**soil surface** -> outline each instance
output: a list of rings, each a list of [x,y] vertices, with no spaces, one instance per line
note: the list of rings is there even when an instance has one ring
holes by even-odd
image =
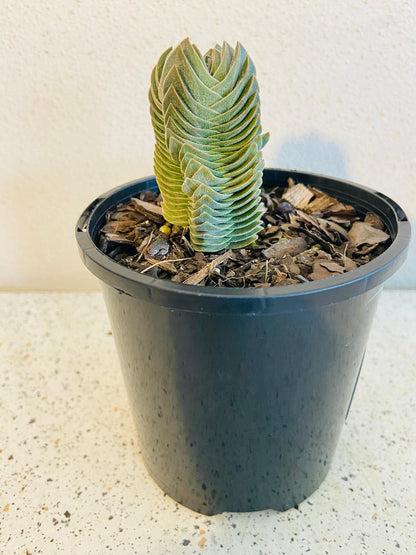
[[[164,220],[160,206],[161,198],[157,193],[146,191],[107,214],[107,221],[100,231],[98,246],[106,254],[119,263],[137,272],[159,278],[194,285],[204,285],[220,287],[261,287],[280,286],[330,278],[355,269],[381,254],[391,244],[391,239],[379,217],[374,213],[358,214],[353,207],[342,203],[319,190],[289,179],[286,191],[277,189],[261,193],[266,210],[263,216],[264,227],[256,242],[244,248],[210,253],[195,252],[191,245],[187,229],[169,224]]]

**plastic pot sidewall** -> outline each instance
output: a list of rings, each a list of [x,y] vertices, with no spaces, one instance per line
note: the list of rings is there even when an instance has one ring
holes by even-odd
[[[146,466],[157,483],[177,501],[204,514],[272,508],[282,510],[295,506],[313,492],[325,477],[353,397],[382,283],[403,263],[411,230],[403,212],[389,199],[363,187],[311,174],[299,174],[306,184],[315,185],[346,201],[358,190],[354,204],[374,211],[382,217],[394,239],[391,246],[377,259],[355,271],[317,283],[276,288],[225,290],[176,284],[140,275],[119,265],[98,251],[93,242],[107,210],[142,190],[156,185],[152,178],[134,182],[101,197],[81,217],[76,231],[83,261],[101,280],[106,303]],[[264,180],[266,188],[282,184],[297,172],[265,169]]]

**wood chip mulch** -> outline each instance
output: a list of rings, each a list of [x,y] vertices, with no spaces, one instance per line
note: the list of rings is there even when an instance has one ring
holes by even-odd
[[[108,213],[106,223],[100,231],[98,246],[106,254],[121,264],[137,272],[154,277],[194,285],[205,285],[219,287],[265,287],[295,284],[328,278],[353,270],[378,256],[389,246],[391,239],[381,220],[375,213],[357,214],[356,210],[321,191],[289,179],[288,187],[282,194],[282,190],[262,191],[262,199],[267,209],[263,217],[264,227],[255,243],[242,249],[222,251],[214,254],[195,252],[190,244],[187,229],[165,223],[160,205],[161,197],[151,191],[144,191],[138,197]]]

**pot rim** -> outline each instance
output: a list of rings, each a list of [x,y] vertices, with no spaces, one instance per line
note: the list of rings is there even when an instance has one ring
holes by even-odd
[[[149,297],[153,297],[157,291],[162,295],[171,294],[192,297],[197,304],[203,300],[257,300],[286,299],[333,292],[338,297],[337,291],[348,286],[353,287],[356,294],[381,284],[396,271],[404,261],[410,238],[410,225],[404,212],[394,201],[385,195],[367,187],[348,181],[309,172],[282,169],[266,168],[263,175],[263,184],[274,183],[278,177],[280,181],[294,176],[297,182],[306,182],[309,186],[308,178],[312,179],[314,186],[326,191],[340,189],[334,194],[340,199],[354,204],[353,197],[372,196],[376,207],[365,201],[355,203],[357,208],[371,209],[381,216],[392,237],[392,243],[383,253],[371,261],[355,269],[339,275],[312,282],[281,286],[237,288],[221,288],[210,286],[187,285],[145,275],[123,266],[104,254],[96,245],[92,238],[98,230],[96,223],[109,209],[133,196],[133,189],[146,183],[147,188],[155,187],[156,181],[154,175],[129,182],[108,191],[96,199],[84,210],[76,225],[76,236],[83,261],[89,270],[106,283],[118,288],[114,282],[117,275],[123,284],[120,288],[124,293],[136,295],[138,288],[145,288]]]

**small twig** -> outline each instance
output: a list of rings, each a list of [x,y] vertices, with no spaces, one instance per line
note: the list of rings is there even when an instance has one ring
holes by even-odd
[[[207,276],[219,265],[226,261],[231,255],[231,251],[229,250],[224,253],[216,258],[208,264],[205,265],[202,269],[188,277],[183,283],[191,285],[197,285]]]
[[[269,261],[267,258],[266,262],[265,277],[265,281],[267,284],[268,280],[268,269]]]
[[[148,246],[149,246],[154,234],[153,229],[150,234],[147,242],[143,247],[139,255],[137,262],[139,262],[143,256]]]
[[[188,240],[185,235],[186,230],[184,230],[181,237],[181,241],[183,242],[190,253],[194,254],[195,252],[191,244]]]
[[[187,257],[189,258],[171,259],[167,259],[159,261],[151,265],[140,272],[142,274],[153,268],[157,266],[159,266],[167,262],[175,264],[177,262],[179,262],[187,260],[193,257]]]

